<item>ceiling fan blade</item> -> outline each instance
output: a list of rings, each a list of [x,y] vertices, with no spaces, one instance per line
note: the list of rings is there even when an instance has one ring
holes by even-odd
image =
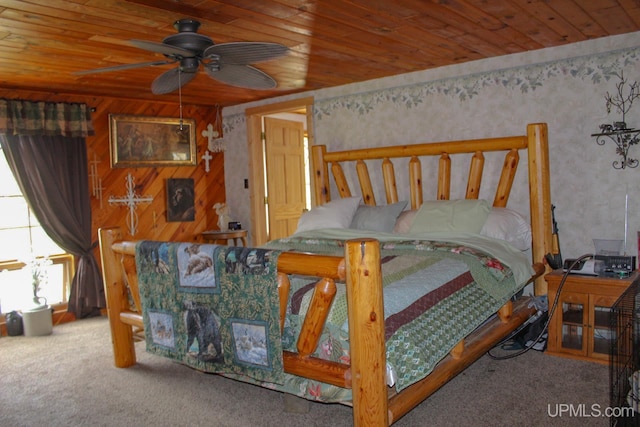
[[[130,40],[129,43],[139,48],[169,56],[186,57],[195,57],[196,53],[190,50],[167,44],[163,43],[149,41],[139,40]]]
[[[272,89],[276,87],[277,83],[272,77],[260,70],[248,65],[226,64],[211,64],[205,66],[206,73],[212,78],[226,84],[239,87],[253,89]]]
[[[196,76],[196,72],[191,72],[187,73],[183,72],[179,72],[179,67],[165,72],[160,75],[153,81],[151,89],[153,94],[157,95],[166,94],[174,91],[183,86],[190,81]]]
[[[246,65],[253,63],[275,59],[285,55],[289,50],[286,46],[277,43],[261,42],[230,42],[226,43],[216,44],[209,47],[203,52],[203,58],[218,59],[225,64]]]
[[[124,64],[115,66],[79,71],[71,73],[77,75],[82,75],[98,73],[115,71],[131,69],[144,67],[149,66],[156,66],[169,64],[177,62],[175,61],[152,61],[154,62],[149,62],[129,64]]]

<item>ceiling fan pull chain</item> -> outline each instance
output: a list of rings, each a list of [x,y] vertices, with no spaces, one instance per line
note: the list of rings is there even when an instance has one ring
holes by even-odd
[[[181,94],[181,68],[179,65],[178,70],[178,79],[179,99],[179,113],[180,117],[179,124],[179,132],[183,132],[183,110]]]

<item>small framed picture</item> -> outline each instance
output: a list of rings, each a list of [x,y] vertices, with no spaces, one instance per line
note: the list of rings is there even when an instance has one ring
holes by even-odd
[[[195,207],[194,180],[190,178],[175,178],[167,180],[167,222],[189,222],[195,220]]]

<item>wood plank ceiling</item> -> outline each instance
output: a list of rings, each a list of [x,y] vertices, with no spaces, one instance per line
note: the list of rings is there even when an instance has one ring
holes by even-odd
[[[278,80],[279,87],[274,90],[249,90],[220,84],[202,72],[182,89],[183,102],[191,104],[228,106],[285,94],[329,87],[485,58],[556,46],[640,30],[640,2],[633,0],[263,0],[0,0],[0,87],[61,93],[177,102],[177,93],[153,95],[149,87],[155,77],[173,66],[165,65],[78,76],[73,72],[117,65],[162,60],[163,56],[131,46],[127,40],[136,39],[158,42],[175,32],[173,22],[186,16],[202,22],[199,33],[210,36],[216,43],[236,41],[265,41],[282,43],[291,49],[285,58],[255,65]]]

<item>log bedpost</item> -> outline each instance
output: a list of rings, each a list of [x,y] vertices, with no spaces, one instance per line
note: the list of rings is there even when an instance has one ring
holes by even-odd
[[[121,264],[112,248],[113,243],[122,240],[122,234],[120,228],[101,228],[98,233],[100,249],[108,317],[110,326],[115,366],[121,368],[129,367],[136,364],[136,358],[132,326],[121,321],[120,313],[129,308],[123,305],[129,301],[123,275],[120,268]]]
[[[384,330],[384,314],[379,242],[373,239],[359,239],[346,242],[345,254],[347,269],[347,301],[349,314],[348,319],[350,342],[353,414],[354,425],[363,427],[388,426],[389,422],[386,376],[386,364]]]
[[[534,263],[543,262],[546,253],[551,252],[552,234],[550,183],[549,156],[548,150],[547,127],[545,123],[527,125],[528,150],[531,224],[533,237],[532,255]],[[547,284],[543,275],[535,280],[534,291],[535,295],[547,295]]]

